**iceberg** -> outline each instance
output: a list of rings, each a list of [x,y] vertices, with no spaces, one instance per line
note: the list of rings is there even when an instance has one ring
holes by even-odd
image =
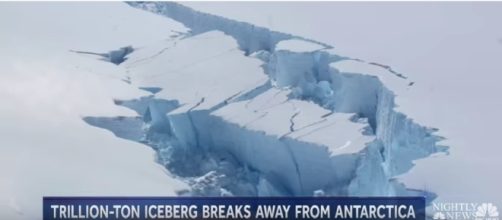
[[[179,6],[174,3],[130,3],[182,21],[188,15],[191,19],[218,22],[220,24],[204,25],[215,29],[202,31],[197,29],[188,36],[146,46],[133,52],[122,65],[126,69],[132,85],[139,88],[150,87],[161,88],[149,102],[142,104],[147,110],[141,115],[146,125],[143,141],[157,150],[159,162],[165,165],[174,175],[186,180],[192,187],[191,195],[258,195],[262,196],[285,195],[313,195],[322,190],[327,195],[383,196],[400,195],[415,195],[420,192],[409,190],[392,178],[411,169],[415,160],[446,149],[436,145],[441,138],[434,135],[434,130],[415,123],[404,114],[394,110],[394,94],[385,84],[388,80],[391,86],[408,86],[408,80],[397,76],[385,68],[335,54],[321,44],[303,39],[287,39],[288,43],[280,44],[275,50],[276,40],[267,41],[272,47],[250,47],[242,37],[248,29],[248,24],[236,24],[230,20],[217,17],[203,20],[207,15],[175,9]],[[156,107],[160,100],[179,103],[179,107],[167,110]],[[352,72],[351,66],[371,66],[379,71]],[[273,32],[260,28],[255,39],[264,38]],[[165,131],[151,131],[154,125],[164,127]]]

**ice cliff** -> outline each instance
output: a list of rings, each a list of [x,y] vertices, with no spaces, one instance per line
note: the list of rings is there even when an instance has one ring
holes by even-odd
[[[257,195],[264,196],[287,195],[346,195],[361,196],[424,195],[433,200],[433,192],[426,192],[421,189],[410,189],[393,179],[413,168],[413,161],[447,149],[437,144],[442,138],[433,134],[437,130],[418,124],[396,109],[396,96],[401,90],[412,89],[412,82],[384,65],[371,63],[334,54],[330,46],[319,42],[196,11],[176,3],[166,2],[129,2],[131,6],[151,11],[182,23],[191,31],[132,50],[119,64],[129,74],[123,78],[133,86],[152,92],[150,96],[129,100],[115,100],[115,104],[132,109],[138,113],[138,117],[84,117],[89,124],[111,130],[119,137],[143,143],[157,150],[157,160],[175,176],[185,181],[191,186],[191,190],[183,193],[189,195]]]

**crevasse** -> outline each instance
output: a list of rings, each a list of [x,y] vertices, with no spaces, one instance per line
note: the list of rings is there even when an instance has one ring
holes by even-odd
[[[299,53],[288,51],[276,51],[267,58],[267,71],[274,84],[279,87],[288,87],[292,89],[291,97],[296,98],[310,100],[334,112],[356,113],[357,118],[366,118],[370,126],[370,132],[376,137],[359,156],[357,168],[346,193],[350,195],[405,195],[416,191],[408,192],[402,186],[391,181],[392,177],[406,172],[412,168],[414,160],[425,157],[439,151],[444,151],[445,147],[435,144],[443,138],[433,134],[436,130],[422,126],[414,122],[404,114],[394,110],[394,94],[382,84],[380,80],[375,76],[352,73],[342,73],[328,64],[345,59],[338,56],[329,54],[323,51]]]
[[[192,187],[192,195],[312,195],[320,190],[329,195],[383,196],[425,194],[426,192],[411,190],[393,180],[395,176],[409,171],[413,166],[412,161],[446,149],[437,144],[441,137],[434,135],[435,130],[418,124],[405,115],[395,110],[394,95],[375,75],[341,72],[330,65],[347,59],[324,50],[305,52],[296,52],[275,49],[278,42],[294,38],[314,43],[318,42],[258,27],[253,25],[195,11],[179,4],[167,2],[145,3],[129,2],[130,5],[160,14],[181,22],[191,29],[194,36],[212,30],[219,30],[233,37],[245,54],[263,60],[263,69],[269,78],[268,82],[245,93],[231,96],[223,102],[208,109],[197,109],[204,99],[183,111],[170,112],[178,107],[176,100],[157,100],[154,96],[138,100],[122,101],[116,103],[139,110],[144,127],[135,126],[130,128],[145,134],[141,140],[157,150],[160,163],[164,164],[173,174],[187,180]],[[288,99],[312,102],[330,111],[325,117],[339,113],[352,113],[354,122],[368,124],[362,133],[375,138],[360,151],[355,153],[331,155],[323,145],[300,141],[287,135],[279,137],[248,129],[222,119],[218,113],[233,103],[249,101],[273,89],[287,91]],[[98,118],[85,118],[91,124],[117,131],[117,126]],[[294,131],[296,113],[289,118]],[[330,45],[321,44],[328,49]],[[165,103],[171,103],[168,108]]]
[[[166,16],[183,24],[189,28],[194,35],[214,30],[218,30],[223,32],[228,35],[234,36],[242,50],[247,54],[262,50],[273,51],[276,45],[279,41],[294,38],[320,44],[327,48],[332,48],[329,45],[313,40],[300,37],[285,33],[274,31],[248,23],[236,21],[219,16],[196,11],[183,5],[173,2],[164,2],[160,3],[152,2],[127,2],[129,5]]]

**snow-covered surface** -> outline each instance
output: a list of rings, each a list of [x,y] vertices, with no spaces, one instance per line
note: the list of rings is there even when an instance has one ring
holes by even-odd
[[[262,72],[259,60],[244,56],[243,52],[239,50],[236,41],[220,32],[209,32],[179,41],[174,40],[169,48],[161,53],[153,52],[155,56],[147,56],[149,59],[139,58],[133,53],[129,59],[122,64],[127,68],[134,85],[140,86],[156,86],[164,89],[155,95],[159,98],[178,100],[186,108],[190,108],[204,98],[204,102],[196,108],[199,109],[209,108],[223,101],[232,95],[244,92],[248,89],[252,89],[258,84],[262,84],[267,78]],[[164,48],[155,45],[146,48]],[[142,52],[140,48],[137,52]]]
[[[440,129],[438,134],[447,138],[440,144],[450,146],[450,155],[417,160],[414,169],[398,178],[409,187],[428,190],[438,194],[437,202],[474,202],[489,201],[502,206],[500,187],[502,180],[499,169],[502,165],[498,158],[500,153],[498,127],[502,122],[498,115],[502,110],[502,103],[499,97],[502,66],[502,31],[499,27],[502,13],[502,2],[336,2],[308,3],[304,2],[286,3],[279,2],[263,3],[248,2],[228,3],[184,2],[183,4],[205,12],[216,14],[280,31],[318,40],[334,46],[336,53],[371,62],[376,62],[390,66],[399,73],[403,73],[414,85],[408,90],[398,91],[398,110],[405,113],[419,123]],[[348,71],[355,71],[353,66]]]
[[[323,49],[325,48],[324,46],[310,42],[307,42],[303,40],[295,39],[290,39],[288,40],[284,40],[279,42],[276,47],[275,50],[287,50],[295,52],[310,52]]]
[[[329,111],[307,101],[295,100],[288,101],[287,92],[275,89],[271,89],[251,100],[232,103],[226,107],[214,112],[214,115],[222,117],[225,121],[238,124],[242,127],[256,131],[262,131],[269,135],[285,138],[289,137],[295,140],[327,146],[331,154],[335,155],[355,153],[359,152],[372,138],[368,136],[364,136],[361,131],[367,126],[363,123],[358,123],[348,120],[353,114],[329,114]],[[271,124],[278,125],[290,125],[288,126],[270,126]]]
[[[119,115],[126,116],[135,115],[133,111],[115,106],[112,98],[128,99],[149,93],[129,86],[120,80],[125,72],[113,64],[101,61],[97,56],[75,54],[69,50],[105,52],[129,45],[137,45],[147,41],[158,41],[172,34],[171,30],[186,31],[182,25],[148,13],[134,9],[122,3],[15,3],[1,2],[0,7],[0,25],[2,29],[0,37],[0,98],[3,102],[0,106],[0,218],[5,219],[42,219],[42,196],[143,195],[157,196],[162,195],[176,195],[177,191],[185,189],[185,184],[170,177],[162,166],[155,163],[153,151],[139,144],[117,138],[109,131],[97,129],[86,124],[81,117],[89,115]]]
[[[499,202],[498,190],[499,182],[495,125],[501,124],[496,116],[502,106],[496,98],[501,51],[497,40],[496,19],[501,4],[433,3],[182,3],[220,16],[201,13],[176,3],[166,2],[131,3],[0,3],[0,26],[5,27],[1,36],[0,111],[1,152],[0,213],[8,218],[39,218],[41,197],[47,195],[206,195],[285,196],[312,195],[321,190],[327,195],[360,196],[426,195],[429,200],[455,202]]]

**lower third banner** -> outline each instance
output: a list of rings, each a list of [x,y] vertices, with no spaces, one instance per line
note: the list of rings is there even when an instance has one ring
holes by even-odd
[[[216,197],[212,198],[204,197],[43,197],[43,219],[50,219],[412,219],[425,220],[425,197],[419,197]]]

